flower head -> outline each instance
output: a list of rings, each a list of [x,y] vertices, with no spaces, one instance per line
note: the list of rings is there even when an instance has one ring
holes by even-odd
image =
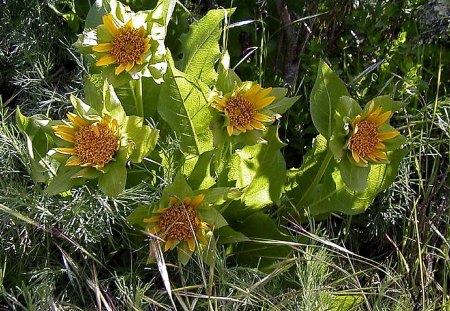
[[[203,232],[211,230],[209,225],[201,220],[200,216],[197,209],[204,200],[204,194],[200,194],[192,199],[189,197],[185,197],[182,201],[175,197],[171,197],[167,208],[162,208],[154,212],[159,215],[144,219],[144,222],[152,224],[154,226],[149,228],[149,233],[156,234],[160,237],[165,240],[164,250],[166,251],[173,248],[180,243],[187,243],[189,250],[193,252],[195,249],[197,238],[200,243],[206,244],[207,242]]]
[[[383,111],[382,107],[379,107],[374,110],[374,101],[372,101],[367,112],[356,116],[351,123],[352,129],[347,147],[351,152],[352,157],[355,162],[359,164],[366,164],[370,161],[375,163],[379,163],[388,159],[386,152],[386,147],[383,142],[401,135],[398,131],[382,131],[381,129],[383,125],[385,125],[392,115],[392,111]]]
[[[163,10],[163,2],[159,1],[154,10],[142,11],[135,13],[128,7],[116,0],[110,0],[107,5],[108,13],[102,16],[101,23],[91,28],[87,28],[80,36],[75,45],[83,53],[92,55],[96,61],[95,65],[101,68],[108,80],[116,86],[122,85],[127,80],[122,78],[128,75],[135,79],[142,77],[152,77],[158,83],[162,82],[162,77],[166,70],[167,64],[165,57],[166,53],[164,42],[166,31],[165,21],[171,17],[163,16],[169,12]],[[95,19],[91,24],[100,22]]]
[[[143,25],[138,28],[133,26],[133,19],[131,19],[124,25],[110,13],[102,17],[104,26],[111,36],[105,42],[99,43],[91,49],[99,54],[99,58],[96,63],[96,66],[102,66],[115,65],[115,74],[118,75],[124,71],[129,72],[137,65],[142,65],[149,55],[150,43],[150,36],[146,34],[146,30]]]
[[[212,106],[225,114],[226,120],[226,124],[228,135],[238,135],[254,129],[264,131],[266,128],[265,123],[274,121],[274,117],[263,112],[262,110],[271,104],[276,98],[275,96],[269,96],[273,88],[262,88],[259,84],[255,84],[251,82],[245,82],[232,92],[223,96],[214,96]]]
[[[52,127],[56,136],[73,145],[71,147],[55,148],[55,151],[63,154],[67,154],[71,156],[64,165],[69,166],[93,167],[99,170],[103,169],[105,165],[113,159],[120,146],[120,140],[121,138],[118,123],[116,119],[112,119],[108,116],[104,116],[99,122],[90,122],[77,115],[72,113],[67,113],[68,120],[65,125],[57,125]]]

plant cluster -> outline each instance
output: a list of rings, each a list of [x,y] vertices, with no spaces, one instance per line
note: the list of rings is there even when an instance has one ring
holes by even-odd
[[[250,238],[286,239],[279,225],[284,216],[291,215],[301,220],[307,217],[324,218],[332,213],[357,214],[365,211],[379,192],[389,187],[397,175],[398,166],[406,151],[400,149],[405,140],[389,123],[392,114],[404,106],[388,96],[376,96],[362,108],[350,95],[344,83],[323,61],[319,61],[317,76],[310,98],[310,111],[313,123],[319,133],[299,168],[288,170],[281,150],[286,144],[279,139],[279,119],[300,97],[287,97],[288,89],[267,87],[251,81],[242,81],[230,65],[226,44],[219,46],[219,38],[227,38],[227,25],[234,9],[212,9],[201,19],[191,24],[188,33],[180,35],[182,58],[176,59],[165,45],[167,30],[176,2],[171,0],[160,0],[153,9],[135,12],[118,1],[96,2],[87,14],[85,28],[75,45],[90,63],[90,71],[85,80],[83,101],[73,95],[70,100],[74,108],[64,120],[53,120],[41,115],[26,117],[17,109],[17,123],[27,138],[32,166],[32,179],[47,184],[46,194],[71,196],[71,190],[80,185],[98,186],[107,197],[120,197],[127,187],[142,182],[155,186],[162,178],[160,171],[153,168],[154,163],[164,166],[174,156],[178,165],[172,183],[164,187],[159,202],[138,205],[127,221],[145,231],[155,245],[167,251],[176,249],[180,262],[185,265],[195,251],[199,251],[210,265],[215,260],[211,253],[217,246],[240,242],[237,248],[249,248],[241,262],[252,262],[263,255],[274,258],[286,256],[286,247],[278,246],[263,250],[252,249]],[[157,149],[157,141],[173,135],[179,138],[180,150],[176,155],[168,155]],[[274,260],[266,260],[259,267],[270,267]],[[270,217],[268,210],[276,211],[277,219]]]

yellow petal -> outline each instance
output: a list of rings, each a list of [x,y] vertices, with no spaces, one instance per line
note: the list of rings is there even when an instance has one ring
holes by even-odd
[[[386,140],[391,139],[401,134],[397,131],[388,131],[390,132],[386,132],[378,133],[378,138],[381,142],[382,141]]]
[[[194,198],[190,204],[191,207],[196,208],[197,208],[204,199],[205,195],[204,194],[200,194],[198,195]]]
[[[268,88],[262,89],[257,95],[252,98],[254,101],[258,101],[266,97],[272,90],[272,88],[270,87]]]
[[[191,198],[187,197],[183,199],[183,205],[188,206],[191,202]]]
[[[131,18],[126,24],[124,27],[131,29],[133,28],[133,21]]]
[[[168,209],[166,208],[162,208],[157,210],[153,213],[158,213],[159,214],[163,213]]]
[[[120,64],[120,65],[116,67],[115,71],[115,75],[118,75],[126,69],[126,65],[124,64]]]
[[[161,230],[159,225],[157,225],[153,227],[149,229],[148,228],[148,232],[151,234],[156,234]]]
[[[266,129],[266,127],[260,122],[256,120],[253,120],[251,123],[252,127],[259,130],[263,130],[262,131]]]
[[[368,154],[367,157],[369,159],[377,163],[381,162],[373,155],[371,154]]]
[[[71,155],[75,155],[75,149],[73,148],[55,148],[54,150],[59,153]]]
[[[380,142],[376,144],[374,148],[376,149],[383,150],[385,149],[385,145],[382,143]]]
[[[55,125],[57,126],[52,126],[53,132],[54,130],[55,134],[57,133],[65,133],[71,135],[75,135],[76,130],[73,127],[64,125]]]
[[[255,120],[262,122],[270,122],[274,120],[274,118],[270,116],[265,115],[261,113],[256,113],[254,117]]]
[[[375,149],[376,150],[373,150],[371,154],[375,155],[377,158],[381,159],[386,160],[388,159],[386,153]]]
[[[369,114],[369,115],[366,120],[369,121],[374,122],[377,118],[381,112],[382,110],[381,106],[380,108],[379,106],[373,113]]]
[[[374,121],[377,127],[384,123],[390,118],[392,114],[391,111],[387,111],[377,117]]]
[[[100,43],[92,48],[94,52],[108,52],[115,46],[111,43]]]
[[[196,236],[201,243],[205,245],[207,244],[207,242],[206,238],[202,232],[198,231],[195,232]]]
[[[106,66],[112,64],[117,63],[116,57],[114,55],[110,55],[108,54],[103,56],[96,62],[96,66]]]
[[[259,110],[271,104],[276,98],[275,96],[269,96],[254,102],[255,106],[255,109]]]
[[[246,130],[243,126],[237,125],[233,127],[237,128],[235,129],[238,130],[240,132],[245,133],[246,131]]]
[[[353,150],[351,150],[352,156],[356,163],[362,162],[361,161],[359,155]]]
[[[253,85],[245,94],[245,97],[249,98],[252,97],[258,93],[261,88],[259,84],[257,84]]]
[[[79,116],[75,114],[69,112],[67,115],[67,117],[71,123],[77,125],[77,126],[82,127],[89,125],[90,124]]]
[[[170,205],[176,204],[178,201],[179,200],[175,197],[171,197],[169,201],[170,203]]]
[[[170,238],[168,239],[167,240],[165,244],[164,250],[165,252],[169,250],[173,246],[174,242],[174,239]]]
[[[190,251],[194,251],[195,249],[195,241],[193,237],[187,239],[188,246]]]
[[[63,132],[55,132],[55,135],[60,138],[68,142],[74,143],[75,141],[75,140],[74,136]]]
[[[153,216],[155,217],[147,218],[143,219],[143,222],[150,223],[154,222],[158,222],[160,220],[160,216]]]
[[[135,65],[133,61],[132,63],[127,64],[125,70],[128,72],[133,69],[134,65]]]
[[[228,125],[227,128],[228,135],[231,136],[233,135],[234,129],[232,125]]]
[[[205,222],[201,222],[200,224],[200,228],[204,230],[209,231],[210,229],[209,225]]]
[[[77,166],[81,164],[80,159],[78,157],[74,157],[76,158],[70,159],[68,160],[65,165],[68,166]]]
[[[106,27],[109,32],[114,36],[116,36],[118,33],[118,26],[114,20],[114,18],[111,13],[107,15],[105,15],[102,17],[103,23]]]

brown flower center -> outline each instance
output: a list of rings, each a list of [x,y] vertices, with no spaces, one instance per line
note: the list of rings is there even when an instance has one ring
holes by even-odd
[[[188,239],[193,237],[194,232],[198,229],[199,225],[199,221],[197,219],[197,214],[194,208],[189,206],[186,207],[182,202],[173,203],[160,217],[159,224],[161,230],[165,233],[167,238],[172,239],[176,239],[180,241],[188,240]]]
[[[244,128],[252,122],[256,113],[253,103],[243,97],[238,95],[227,100],[224,110],[229,119],[231,125],[244,127]]]
[[[76,132],[75,137],[75,144],[74,142],[75,153],[80,160],[80,164],[86,164],[88,163],[96,165],[103,165],[112,160],[119,146],[119,138],[115,132],[107,126],[101,123],[95,123],[83,127]]]
[[[113,47],[110,53],[116,57],[118,64],[127,64],[137,62],[142,56],[145,51],[145,41],[143,37],[139,34],[138,30],[134,29],[120,29],[118,34],[113,40]]]
[[[364,157],[368,154],[372,153],[379,140],[378,136],[377,127],[375,123],[371,121],[362,121],[355,126],[356,132],[352,136],[350,140],[350,149],[358,154],[359,156]]]

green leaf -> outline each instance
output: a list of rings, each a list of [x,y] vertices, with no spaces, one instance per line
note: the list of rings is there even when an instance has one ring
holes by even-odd
[[[235,70],[230,69],[230,57],[227,50],[225,51],[221,60],[218,66],[218,72],[217,81],[215,85],[216,89],[224,94],[232,92],[237,86],[242,84],[241,80],[234,71]]]
[[[161,197],[160,204],[160,208],[164,208],[169,206],[169,201],[171,197],[175,197],[182,200],[186,197],[191,197],[193,193],[191,188],[186,181],[185,177],[181,174],[177,174],[174,179],[172,183],[166,186]]]
[[[127,170],[124,162],[120,161],[116,161],[108,164],[107,171],[99,177],[98,182],[99,187],[106,196],[112,197],[116,197],[124,191],[126,182],[127,174]]]
[[[70,99],[70,100],[75,109],[79,114],[82,117],[87,120],[92,121],[98,121],[99,117],[100,114],[94,109],[89,105],[85,103],[80,99],[72,95],[71,94]]]
[[[103,81],[100,74],[95,74],[87,76],[84,80],[84,90],[85,98],[86,102],[90,104],[91,107],[97,111],[103,111],[103,94],[102,96]]]
[[[156,145],[159,135],[159,130],[153,129],[146,125],[143,125],[143,118],[135,116],[126,117],[125,126],[125,132],[127,133],[127,137],[131,140],[132,152],[129,158],[132,162],[136,163],[140,163],[146,155],[153,151]]]
[[[107,15],[110,8],[106,1],[98,0],[96,0],[89,11],[86,18],[85,23],[85,28],[94,28],[99,25],[102,24],[102,17],[103,15]]]
[[[340,173],[343,181],[345,182],[346,186],[355,191],[360,192],[367,188],[368,186],[367,178],[370,171],[370,165],[364,167],[355,165],[349,158],[349,156],[344,156],[339,164]]]
[[[156,83],[153,78],[148,78],[142,77],[142,91],[143,93],[142,98],[144,105],[144,117],[148,118],[152,118],[156,115],[158,101],[160,96],[160,92],[163,85]]]
[[[124,122],[126,115],[124,110],[119,99],[116,94],[113,86],[109,84],[105,80],[103,87],[103,100],[104,106],[102,111],[102,115],[108,114],[117,120],[120,125]]]
[[[201,217],[202,221],[206,222],[215,228],[220,228],[229,224],[227,222],[225,219],[221,214],[214,206],[209,206],[207,207],[201,207],[197,208],[197,211]]]
[[[157,204],[154,204],[150,205],[140,205],[136,208],[134,210],[127,218],[127,221],[131,224],[136,226],[140,226],[142,228],[146,228],[148,224],[143,221],[143,219],[152,217],[152,212],[157,206]]]
[[[345,85],[342,81],[322,59],[319,64],[317,76],[316,80],[311,93],[310,106],[311,115],[314,125],[320,134],[324,136],[327,140],[331,137],[333,129],[335,112],[338,101],[341,96],[350,96]]]
[[[216,205],[220,205],[226,202],[226,201],[230,201],[239,199],[242,195],[242,191],[236,188],[228,187],[215,187],[210,189],[195,191],[195,195],[202,193],[205,195],[204,201],[211,204]]]
[[[220,244],[224,244],[241,242],[250,241],[250,239],[242,233],[235,230],[229,226],[225,226],[219,229],[218,229],[216,234],[217,236],[217,243]]]
[[[268,269],[278,260],[285,260],[290,250],[290,248],[284,245],[282,241],[286,241],[287,237],[280,232],[275,222],[271,219],[269,215],[258,212],[251,215],[244,219],[244,221],[234,226],[234,229],[252,239],[276,240],[271,242],[242,242],[237,245],[235,253],[239,264],[247,266],[256,267],[263,270]]]
[[[367,178],[368,186],[364,191],[360,192],[354,191],[345,184],[339,170],[336,166],[331,165],[329,171],[325,173],[325,178],[319,194],[315,198],[314,202],[310,203],[310,212],[313,216],[316,215],[332,213],[343,213],[349,215],[359,214],[365,211],[373,202],[377,194],[390,186],[397,176],[398,168],[401,161],[407,152],[406,150],[397,150],[387,154],[390,160],[389,164],[370,165],[370,171]]]
[[[280,140],[278,136],[278,127],[269,127],[263,138],[268,142],[245,147],[241,150],[238,150],[233,157],[230,171],[228,176],[230,181],[235,180],[238,188],[245,188],[242,199],[246,206],[253,210],[258,210],[268,205],[279,201],[282,191],[286,176],[286,165],[282,154],[280,150],[284,145]]]
[[[78,173],[82,169],[79,167],[69,167],[61,165],[58,170],[56,175],[50,182],[48,186],[44,191],[49,195],[56,195],[71,189],[73,186],[82,184],[84,182],[82,178],[70,178]]]
[[[215,184],[215,180],[211,175],[211,161],[216,151],[209,151],[203,153],[199,156],[194,168],[190,174],[188,180],[189,185],[194,189],[205,189],[210,187]]]
[[[198,21],[191,24],[189,32],[180,37],[183,53],[183,57],[180,61],[177,67],[187,74],[198,78],[208,85],[213,85],[217,77],[214,66],[220,55],[220,51],[218,41],[221,35],[222,22],[225,17],[231,15],[235,9],[224,10],[226,9],[209,10],[207,15]]]
[[[210,91],[208,87],[203,83],[181,72],[175,68],[172,62],[169,62],[169,66],[165,79],[165,83],[162,85],[161,94],[158,105],[158,111],[160,115],[178,135],[181,143],[181,148],[184,153],[195,155],[199,155],[206,151],[213,150],[212,131],[208,128],[212,117],[209,108],[208,96]],[[170,58],[169,52],[167,58]]]

